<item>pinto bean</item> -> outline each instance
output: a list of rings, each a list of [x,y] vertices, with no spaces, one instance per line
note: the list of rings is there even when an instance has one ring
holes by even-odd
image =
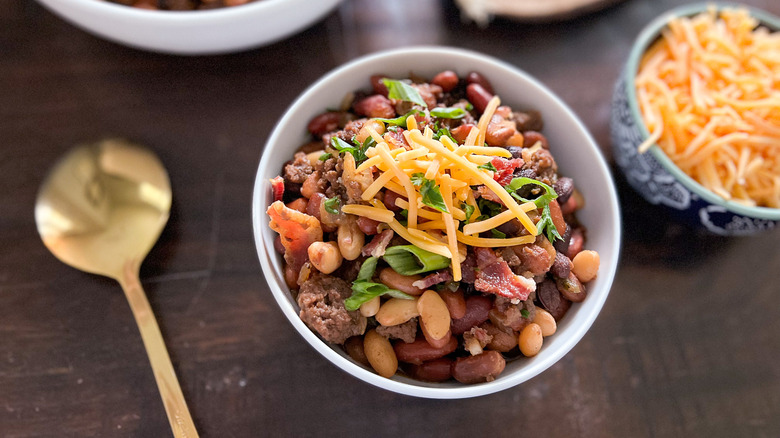
[[[417,309],[420,315],[420,326],[427,335],[426,338],[437,340],[442,339],[450,330],[451,318],[447,307],[444,301],[437,292],[430,290],[426,290],[417,301]]]
[[[380,222],[362,216],[357,219],[357,224],[360,229],[364,234],[369,235],[375,235],[379,233],[378,228]]]
[[[472,83],[468,85],[466,90],[467,98],[480,113],[484,112],[485,109],[490,100],[493,98],[493,94],[489,92],[483,87],[479,84],[475,83]]]
[[[391,268],[388,267],[381,270],[379,276],[380,282],[393,289],[399,290],[410,295],[417,296],[423,294],[424,290],[413,285],[413,283],[423,278],[419,275],[405,276],[398,273]]]
[[[440,292],[440,295],[446,304],[452,319],[456,319],[463,318],[466,313],[466,302],[462,290],[450,291],[445,289]]]
[[[512,331],[505,331],[499,328],[491,322],[487,321],[478,326],[482,328],[493,338],[486,346],[487,349],[502,352],[508,352],[517,347],[517,341],[518,339]]]
[[[307,198],[311,198],[314,194],[320,192],[319,188],[318,183],[321,177],[320,172],[314,172],[309,175],[303,183],[300,190],[302,196]]]
[[[344,344],[344,348],[347,353],[351,358],[357,362],[366,366],[371,366],[365,354],[363,343],[363,336],[354,336],[347,339]]]
[[[594,279],[597,275],[600,263],[599,255],[596,251],[588,250],[583,250],[576,255],[572,261],[573,266],[572,271],[581,282],[586,283]]]
[[[308,257],[314,267],[321,272],[325,274],[329,274],[333,272],[341,266],[343,259],[337,244],[334,242],[312,242],[308,248]]]
[[[286,204],[287,207],[300,212],[302,213],[306,213],[307,206],[307,202],[306,198],[299,198]]]
[[[522,330],[518,338],[518,344],[521,352],[528,357],[533,357],[540,352],[543,342],[543,337],[541,327],[535,323],[531,323]]]
[[[524,144],[526,147],[530,147],[534,146],[537,142],[541,142],[542,149],[549,149],[548,139],[542,134],[536,131],[527,131],[523,133],[524,137]]]
[[[562,279],[556,279],[556,284],[559,291],[563,297],[573,302],[581,302],[586,298],[587,292],[584,286],[573,272],[571,272],[568,278]]]
[[[471,71],[467,75],[466,80],[468,84],[478,84],[485,90],[492,95],[495,94],[492,85],[489,80],[479,73]]]
[[[357,114],[371,118],[391,118],[395,116],[395,109],[388,98],[380,94],[375,94],[359,101],[354,104],[354,110]]]
[[[408,372],[411,377],[415,379],[430,382],[442,382],[448,380],[452,377],[451,368],[453,361],[447,357],[443,357],[438,359],[430,360],[418,365],[412,365],[408,368]]]
[[[320,137],[330,132],[338,130],[340,117],[338,112],[330,112],[326,112],[315,117],[308,124],[307,128],[310,133],[316,137]]]
[[[366,356],[370,364],[379,375],[387,378],[391,377],[396,373],[398,366],[398,360],[391,343],[383,336],[377,333],[374,328],[365,334],[363,346]]]
[[[474,295],[466,299],[466,313],[461,319],[453,319],[451,329],[453,334],[460,335],[469,330],[473,327],[477,326],[488,319],[489,313],[493,306],[493,299],[482,295]]]
[[[557,252],[556,256],[550,271],[555,277],[562,278],[566,278],[568,277],[572,267],[572,262],[567,256],[560,252]]]
[[[445,356],[451,353],[457,349],[458,343],[457,337],[452,336],[449,341],[445,346],[438,348],[432,346],[426,341],[424,337],[418,337],[413,343],[408,343],[401,341],[394,343],[393,347],[399,361],[418,365],[424,362],[440,358]]]
[[[409,321],[410,319],[419,315],[417,308],[417,300],[411,300],[399,298],[391,298],[382,304],[375,316],[378,323],[384,326],[395,326]]]
[[[467,357],[458,358],[452,366],[452,375],[459,382],[467,384],[471,384],[495,380],[495,379],[504,369],[506,365],[506,361],[500,353],[496,351],[486,351],[478,355]]]
[[[450,92],[458,85],[459,79],[456,73],[449,70],[447,70],[437,74],[430,82],[441,87],[443,92]]]

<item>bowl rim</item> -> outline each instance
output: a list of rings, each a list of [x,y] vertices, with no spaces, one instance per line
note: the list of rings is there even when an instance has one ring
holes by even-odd
[[[414,46],[382,51],[362,56],[332,70],[304,90],[284,112],[262,149],[252,196],[252,217],[255,242],[263,273],[274,298],[289,321],[302,337],[318,352],[339,368],[354,377],[379,388],[406,395],[435,399],[462,399],[490,394],[513,387],[538,375],[556,363],[580,341],[600,313],[613,285],[619,259],[622,234],[622,222],[614,180],[602,152],[583,123],[561,99],[539,81],[517,67],[493,57],[464,49],[439,46]],[[260,205],[261,191],[267,191],[266,180],[261,176],[266,174],[271,160],[265,149],[279,142],[283,129],[306,102],[319,89],[353,69],[379,62],[384,58],[410,54],[431,55],[443,55],[460,60],[466,58],[479,62],[485,62],[518,76],[545,94],[547,98],[567,116],[574,128],[584,136],[595,157],[594,170],[605,175],[609,185],[607,195],[610,213],[616,227],[610,231],[607,243],[608,248],[615,256],[611,264],[602,266],[606,270],[599,275],[604,281],[605,292],[598,297],[592,296],[593,309],[583,317],[582,323],[571,327],[554,352],[548,356],[533,358],[539,360],[530,367],[490,382],[452,387],[437,387],[422,381],[419,385],[382,377],[339,354],[330,344],[324,341],[300,319],[298,312],[286,297],[290,295],[279,286],[285,281],[274,270],[270,257],[277,255],[268,250],[260,225],[267,206]]]
[[[780,30],[780,18],[760,9],[747,5],[730,2],[707,2],[682,5],[668,10],[648,23],[640,32],[634,41],[631,48],[626,66],[621,74],[625,82],[625,90],[631,115],[636,122],[643,140],[648,138],[650,134],[641,115],[636,94],[635,78],[641,58],[649,46],[657,40],[661,31],[671,19],[678,17],[689,17],[705,11],[712,7],[721,10],[725,8],[744,8],[763,25],[775,31]],[[727,200],[709,190],[680,169],[663,151],[655,142],[648,151],[664,169],[672,175],[690,191],[711,204],[719,205],[734,213],[749,217],[770,220],[780,220],[780,208],[762,207],[753,207]]]
[[[308,0],[256,0],[241,5],[211,9],[199,10],[153,10],[134,7],[103,0],[61,0],[83,5],[83,7],[110,14],[116,14],[125,16],[129,18],[147,20],[165,24],[186,22],[193,23],[203,23],[213,20],[228,19],[250,13],[260,13],[267,12],[286,3],[308,3]]]

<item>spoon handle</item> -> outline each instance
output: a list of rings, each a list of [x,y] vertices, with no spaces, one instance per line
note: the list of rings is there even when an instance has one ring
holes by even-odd
[[[124,291],[134,315],[146,349],[171,427],[173,434],[175,438],[197,438],[198,434],[188,409],[158,326],[144,291],[140,283],[137,269],[133,269],[132,264],[128,263],[122,278],[118,280]]]

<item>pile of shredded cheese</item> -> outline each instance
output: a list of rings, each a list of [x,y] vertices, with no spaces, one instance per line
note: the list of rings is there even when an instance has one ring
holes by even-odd
[[[374,166],[379,170],[378,176],[361,196],[369,205],[350,204],[342,207],[343,212],[369,218],[386,224],[401,237],[419,248],[450,258],[454,281],[461,281],[460,263],[466,258],[466,245],[476,247],[506,247],[534,242],[538,229],[526,213],[537,208],[533,202],[519,204],[493,177],[493,171],[477,168],[497,157],[512,158],[506,148],[483,146],[487,126],[500,102],[496,95],[489,103],[476,128],[472,129],[463,145],[458,145],[447,136],[442,136],[440,140],[433,140],[433,131],[427,127],[421,132],[413,115],[407,118],[407,129],[403,134],[410,148],[396,147],[374,130],[368,129],[377,144],[366,151],[367,159],[356,169],[361,172]],[[472,185],[485,185],[501,199],[508,210],[486,220],[474,222],[481,214],[471,188]],[[427,180],[434,180],[440,190],[449,214],[423,204],[420,189],[411,182],[411,175],[422,172]],[[519,219],[530,235],[511,238],[482,238],[477,235],[515,218]],[[407,226],[402,225],[376,196],[384,188],[401,195],[396,201],[396,206],[408,210]],[[466,213],[460,207],[464,203],[471,205],[475,210],[461,233],[458,229],[461,221],[466,221]]]
[[[637,96],[642,115],[651,135],[638,149],[643,153],[656,142],[679,168],[707,188],[725,199],[751,206],[780,207],[780,32],[771,33],[765,28],[757,28],[757,22],[745,9],[723,9],[719,15],[713,7],[709,11],[691,18],[683,17],[672,20],[662,32],[662,36],[643,56],[636,79]]]

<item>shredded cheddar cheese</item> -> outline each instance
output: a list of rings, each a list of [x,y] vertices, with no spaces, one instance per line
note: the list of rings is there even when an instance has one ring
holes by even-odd
[[[678,167],[708,189],[726,199],[752,206],[780,207],[780,32],[771,33],[765,28],[757,28],[758,21],[745,10],[725,8],[718,13],[713,7],[706,12],[690,18],[683,17],[672,20],[662,32],[662,37],[648,49],[641,60],[639,70],[635,79],[638,103],[650,136],[638,147],[641,153],[657,143]]]

